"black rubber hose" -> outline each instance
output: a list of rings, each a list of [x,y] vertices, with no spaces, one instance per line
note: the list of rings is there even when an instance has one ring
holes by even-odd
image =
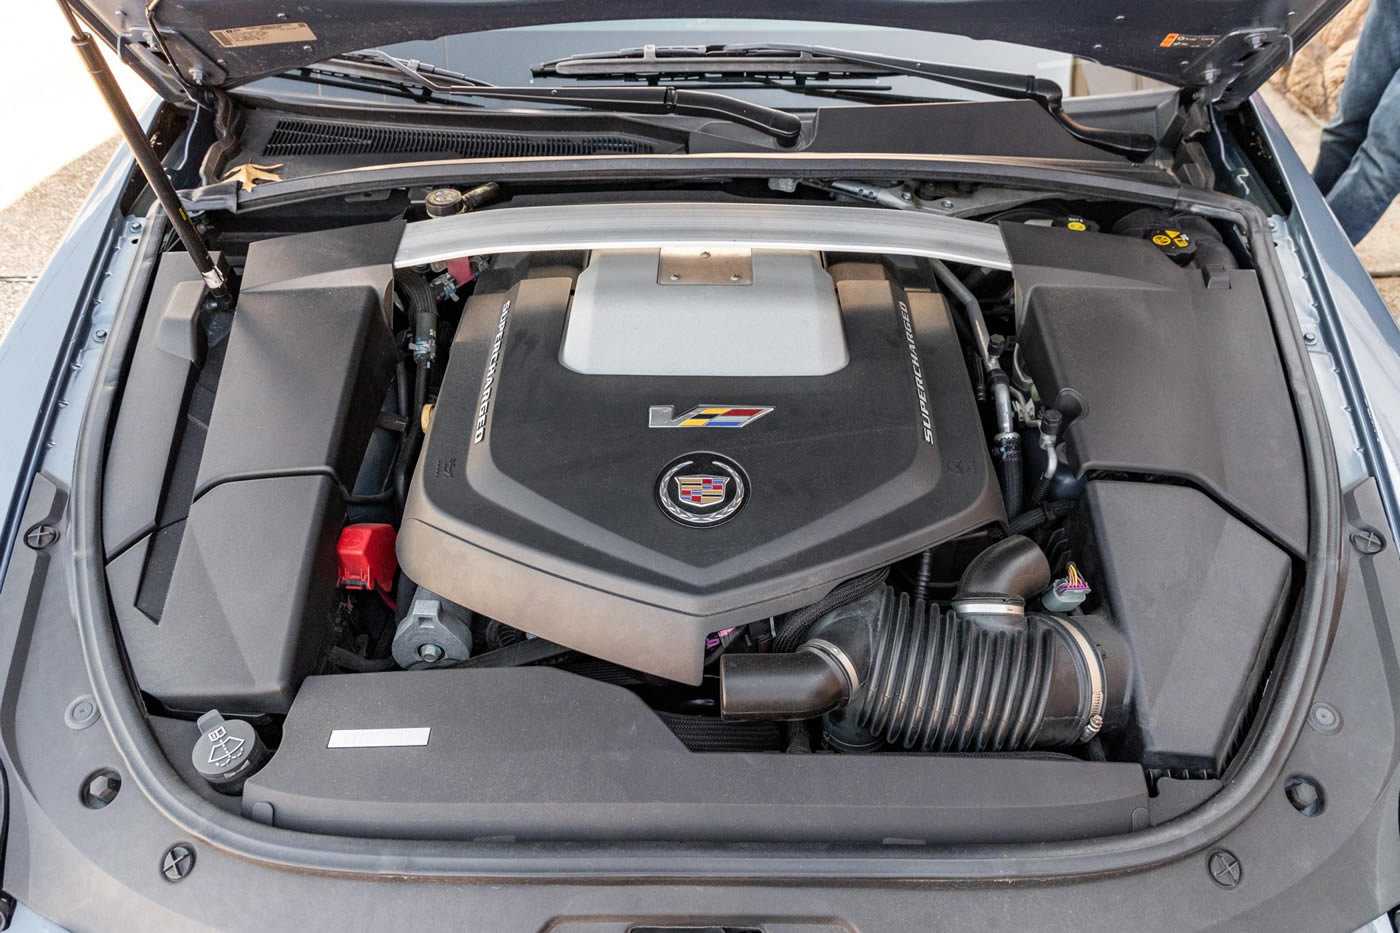
[[[835,609],[857,600],[881,587],[888,576],[889,568],[881,568],[841,583],[818,602],[789,614],[782,622],[772,646],[773,652],[792,652],[801,644],[809,628],[820,618]]]
[[[926,549],[920,556],[915,579],[914,594],[917,598],[928,599],[932,580],[932,564],[933,554],[932,549]]]
[[[1032,493],[1029,506],[1034,507],[1043,502],[1051,487],[1054,477],[1042,475],[1038,481]]]
[[[1011,520],[1009,524],[1009,531],[1014,535],[1023,535],[1065,516],[1074,510],[1076,504],[1074,500],[1053,500],[1034,507]]]
[[[851,683],[827,656],[813,651],[803,650],[783,653],[751,653],[727,655],[722,658],[721,705],[724,720],[800,720],[813,718],[842,706],[849,700]]]
[[[1019,436],[1011,435],[1001,439],[999,455],[1000,453],[1001,476],[1006,512],[1009,520],[1021,515],[1023,500],[1023,479]]]
[[[431,287],[423,275],[409,270],[400,270],[395,273],[395,284],[403,298],[405,309],[414,327],[416,371],[413,398],[413,410],[405,413],[408,420],[407,430],[394,467],[394,490],[401,505],[406,500],[409,469],[417,453],[422,437],[422,410],[426,403],[429,375],[434,353],[432,347],[435,336],[437,318],[436,301]]]
[[[1013,535],[995,543],[976,556],[967,566],[962,575],[954,603],[977,598],[1011,598],[1024,600],[1045,590],[1052,581],[1051,568],[1044,552],[1037,544],[1024,536]]]
[[[406,418],[410,415],[410,391],[408,383],[408,369],[401,361],[396,368],[395,386],[398,414]]]
[[[402,297],[406,314],[416,332],[418,328],[417,315],[425,313],[436,314],[436,301],[431,286],[422,274],[408,269],[395,271],[394,281]]]
[[[827,714],[825,731],[834,746],[842,750],[869,750],[888,744],[925,752],[998,752],[1069,746],[1095,736],[1105,719],[1121,717],[1127,655],[1120,637],[1105,626],[1087,633],[1075,618],[1029,614],[1018,627],[986,628],[974,617],[947,612],[887,587],[824,617],[800,650],[787,654],[742,654],[725,656],[721,663],[721,713],[727,720],[804,720]]]
[[[886,592],[881,614],[891,619],[880,627],[868,680],[840,714],[832,732],[853,735],[853,745],[868,746],[867,736],[909,750],[925,752],[998,752],[1069,746],[1082,740],[1091,721],[1102,716],[1103,691],[1099,692],[1097,710],[1088,698],[1084,652],[1062,626],[1075,623],[1030,615],[1020,629],[989,630],[954,612],[941,613],[936,606],[917,605],[891,589]]]
[[[435,343],[438,314],[436,299],[430,285],[422,274],[408,270],[400,270],[395,273],[395,283],[403,297],[405,308],[413,327],[414,339],[414,356],[417,366],[414,390],[414,406],[412,412],[406,413],[412,419],[418,419],[426,402],[429,373],[436,354]]]
[[[937,606],[884,586],[834,609],[806,628],[800,649],[788,653],[727,655],[721,659],[720,710],[724,719],[797,721],[826,714],[825,730],[833,747],[848,751],[877,749],[887,743],[921,751],[991,752],[1065,746],[1086,741],[1097,734],[1108,716],[1116,720],[1127,702],[1122,686],[1129,682],[1126,648],[1115,631],[1085,629],[1081,619],[1023,612],[1024,599],[1048,585],[1051,571],[1043,551],[1029,539],[1017,536],[999,542],[979,555],[964,572],[954,610],[943,614]]]

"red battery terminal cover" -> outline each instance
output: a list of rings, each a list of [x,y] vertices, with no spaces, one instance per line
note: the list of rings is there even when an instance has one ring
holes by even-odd
[[[338,585],[349,589],[376,589],[386,593],[391,590],[397,567],[395,528],[391,525],[379,523],[350,524],[343,529],[338,542],[339,573]]]

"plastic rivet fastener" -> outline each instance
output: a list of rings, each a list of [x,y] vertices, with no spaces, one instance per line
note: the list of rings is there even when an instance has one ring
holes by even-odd
[[[100,718],[100,712],[94,698],[85,694],[74,698],[65,710],[64,719],[68,728],[75,730],[83,730],[97,722]]]
[[[1233,853],[1223,849],[1216,849],[1208,856],[1207,865],[1210,876],[1215,883],[1224,888],[1231,889],[1236,887],[1241,883],[1243,875],[1241,862]]]
[[[1342,717],[1337,709],[1324,701],[1316,701],[1310,710],[1307,721],[1310,727],[1319,732],[1326,734],[1334,734],[1342,729]]]
[[[1363,528],[1355,530],[1350,536],[1350,541],[1357,551],[1365,555],[1373,555],[1379,553],[1385,547],[1385,540],[1377,530],[1369,528]]]
[[[57,529],[49,525],[41,524],[32,527],[25,532],[24,541],[29,548],[36,550],[46,549],[56,542],[59,536]]]
[[[196,859],[194,847],[184,843],[177,843],[169,848],[164,854],[161,861],[161,873],[166,880],[172,883],[177,883],[187,877],[192,872]]]

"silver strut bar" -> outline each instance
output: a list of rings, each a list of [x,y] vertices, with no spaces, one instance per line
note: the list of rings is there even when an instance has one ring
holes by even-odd
[[[726,246],[759,249],[817,250],[918,256],[999,269],[1011,268],[1001,235],[995,225],[923,212],[818,204],[760,204],[652,202],[498,208],[408,223],[393,264],[400,269],[472,255],[548,250]]]

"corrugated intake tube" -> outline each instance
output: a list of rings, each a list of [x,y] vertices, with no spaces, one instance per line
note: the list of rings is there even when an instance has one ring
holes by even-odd
[[[1048,586],[1050,574],[1043,552],[1026,538],[1013,535],[984,552],[966,570],[951,612],[887,586],[828,612],[809,629],[799,649],[786,653],[725,655],[721,663],[721,710],[725,718],[794,720],[826,715],[825,731],[831,746],[850,751],[892,747],[924,752],[1003,752],[1068,746],[1094,738],[1106,720],[1121,715],[1126,677],[1124,645],[1115,630],[1095,618],[1024,612],[1025,600]]]

